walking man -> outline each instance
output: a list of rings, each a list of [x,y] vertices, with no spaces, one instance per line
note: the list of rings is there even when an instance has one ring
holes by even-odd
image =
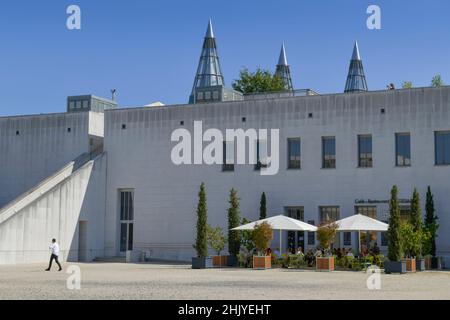
[[[52,243],[49,248],[51,251],[51,255],[48,269],[44,270],[46,271],[50,271],[50,268],[51,270],[53,260],[55,260],[58,266],[59,266],[59,270],[57,271],[61,271],[62,269],[61,265],[58,260],[59,254],[59,246],[55,239],[52,239]]]

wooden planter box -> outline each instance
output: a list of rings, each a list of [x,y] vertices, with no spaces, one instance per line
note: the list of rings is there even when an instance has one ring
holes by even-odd
[[[405,259],[406,265],[406,271],[411,273],[415,273],[416,271],[416,259],[412,259],[408,258],[409,259]]]
[[[218,268],[226,267],[228,264],[228,256],[214,256],[212,257],[213,261],[213,267]]]
[[[319,271],[334,271],[335,269],[335,261],[334,257],[317,257],[316,260],[316,270]]]
[[[271,256],[253,256],[253,268],[256,269],[270,269],[271,267]]]

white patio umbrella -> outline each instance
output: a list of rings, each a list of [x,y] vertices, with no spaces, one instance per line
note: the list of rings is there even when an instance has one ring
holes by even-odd
[[[338,226],[338,231],[344,232],[348,232],[357,231],[358,233],[358,248],[360,252],[360,231],[369,231],[384,232],[388,230],[389,226],[388,224],[382,222],[364,215],[358,214],[359,215],[354,215],[341,220],[335,222]]]
[[[280,253],[282,249],[282,231],[308,231],[315,232],[317,231],[317,227],[295,219],[287,217],[283,215],[279,215],[270,218],[264,219],[257,221],[235,228],[231,229],[232,230],[240,231],[245,230],[253,230],[258,225],[262,223],[266,222],[275,230],[279,230],[280,236]]]

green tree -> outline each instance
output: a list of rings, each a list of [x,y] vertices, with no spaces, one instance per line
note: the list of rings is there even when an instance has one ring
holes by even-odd
[[[241,239],[241,243],[244,248],[249,252],[252,252],[255,248],[255,244],[253,238],[253,230],[244,230],[246,231],[242,231],[241,235],[242,235]],[[247,218],[243,218],[242,221],[242,225],[248,224],[252,222],[251,221],[246,219]]]
[[[433,87],[440,87],[444,85],[444,83],[442,79],[441,75],[436,75],[432,78],[432,82],[431,83]]]
[[[228,210],[228,248],[230,255],[235,256],[239,253],[241,242],[240,244],[241,236],[240,231],[230,230],[239,226],[240,222],[240,205],[238,196],[237,192],[234,188],[230,190],[229,201],[230,206]]]
[[[221,228],[218,226],[214,228],[209,225],[207,225],[207,240],[210,247],[212,249],[216,252],[219,257],[221,253],[225,246],[226,240],[226,238]]]
[[[253,231],[253,238],[256,248],[258,251],[259,255],[263,255],[264,251],[268,248],[273,237],[273,231],[271,226],[267,222],[263,222],[263,223],[257,225]]]
[[[407,221],[400,222],[400,235],[402,248],[404,252],[407,257],[412,258],[418,257],[418,253],[420,252],[422,241],[422,234],[415,231],[414,227],[411,223]]]
[[[428,240],[425,241],[424,248],[424,254],[429,255],[436,256],[436,245],[437,231],[439,227],[437,222],[438,218],[435,212],[434,202],[434,198],[430,186],[428,186],[426,197],[426,213],[425,217],[424,228],[428,234]]]
[[[267,217],[267,201],[265,192],[263,192],[261,197],[260,204],[260,220],[268,218]]]
[[[413,83],[410,81],[403,81],[402,86],[403,89],[409,89],[413,88]]]
[[[205,185],[203,182],[200,187],[200,190],[198,195],[199,199],[197,209],[197,232],[196,243],[194,246],[197,252],[197,256],[200,258],[208,257],[207,233],[207,211],[206,192]]]
[[[235,80],[232,85],[234,89],[243,93],[244,94],[256,93],[273,92],[285,91],[285,85],[283,79],[277,75],[273,75],[270,71],[259,68],[254,72],[250,72],[246,67],[245,69],[241,70],[239,79]]]
[[[411,212],[410,219],[409,223],[410,223],[416,238],[420,240],[422,238],[423,234],[422,216],[422,212],[420,202],[420,195],[415,187],[412,197],[411,204]],[[422,254],[422,241],[419,241],[416,246],[413,246],[410,251],[411,257],[420,257]]]
[[[401,223],[400,215],[400,211],[398,197],[398,191],[397,186],[393,186],[391,192],[390,209],[389,228],[387,233],[388,237],[388,257],[390,261],[400,261],[403,257],[402,242],[400,230],[400,221]]]

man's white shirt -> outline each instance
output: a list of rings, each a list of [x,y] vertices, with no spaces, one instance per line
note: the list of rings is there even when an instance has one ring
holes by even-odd
[[[51,253],[57,256],[59,256],[59,245],[57,243],[53,243],[55,244],[50,245],[49,249],[51,250]]]

